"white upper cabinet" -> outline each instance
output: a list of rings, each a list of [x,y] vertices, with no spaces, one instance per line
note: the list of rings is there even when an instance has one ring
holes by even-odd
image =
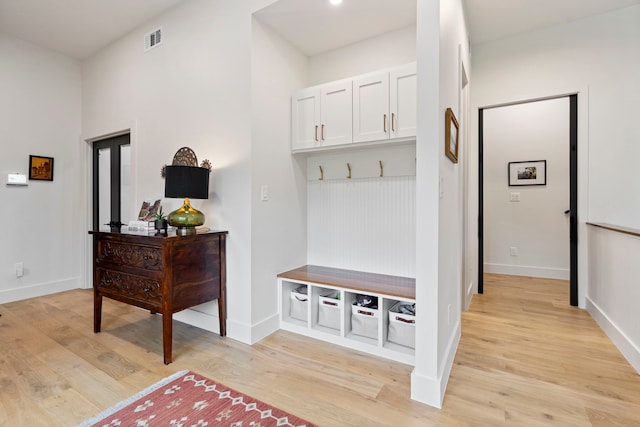
[[[321,112],[320,137],[320,145],[325,146],[345,144],[352,142],[352,81],[347,81],[322,86],[321,91]]]
[[[409,139],[416,136],[416,63],[403,66],[355,77],[350,80],[343,80],[300,90],[294,93],[292,100],[292,151],[305,151],[352,143],[379,142],[400,139]]]
[[[310,88],[297,91],[292,98],[292,151],[309,148],[313,148],[317,144],[320,121],[320,88]]]
[[[381,140],[389,138],[389,73],[385,72],[354,79],[353,84],[353,142],[360,142]]]
[[[345,81],[299,90],[292,96],[292,151],[352,143],[352,90],[351,81]]]
[[[417,102],[417,87],[416,64],[414,63],[403,67],[395,69],[389,73],[390,87],[390,138],[395,138],[416,137],[416,132],[417,110],[416,106]]]
[[[355,142],[367,142],[398,138],[416,137],[416,64],[413,63],[387,71],[368,75],[354,79],[353,88],[354,93],[353,120],[354,133],[353,138]]]

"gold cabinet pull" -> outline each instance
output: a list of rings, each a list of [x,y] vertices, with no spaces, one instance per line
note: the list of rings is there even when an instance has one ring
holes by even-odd
[[[325,126],[323,123],[321,126],[321,138],[324,142],[325,138]]]
[[[350,179],[352,178],[351,173],[351,167],[350,163],[347,163],[347,165],[348,173],[347,178]]]
[[[391,116],[391,120],[392,132],[394,132],[396,131],[395,126],[395,113],[392,113]]]
[[[315,125],[315,140],[317,143],[318,139],[318,125]]]
[[[319,180],[323,180],[324,179],[324,175],[323,166],[321,165],[319,165],[320,175]]]
[[[388,115],[384,114],[383,119],[383,127],[384,133],[387,133],[387,116]]]

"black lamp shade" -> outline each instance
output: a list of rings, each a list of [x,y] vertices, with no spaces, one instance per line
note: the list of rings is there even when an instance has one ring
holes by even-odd
[[[210,172],[208,169],[195,166],[185,166],[167,165],[165,168],[165,197],[170,198],[181,198],[208,199],[209,185],[209,176]]]

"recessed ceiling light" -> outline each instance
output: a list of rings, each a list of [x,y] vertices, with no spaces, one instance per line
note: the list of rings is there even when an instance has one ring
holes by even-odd
[[[338,5],[342,3],[342,0],[329,0],[332,5]]]

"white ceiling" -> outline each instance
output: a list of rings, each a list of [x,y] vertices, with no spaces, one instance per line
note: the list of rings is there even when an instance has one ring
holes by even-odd
[[[303,53],[310,56],[363,40],[373,36],[413,25],[416,21],[416,0],[344,0],[342,4],[335,6],[331,5],[328,0],[281,0],[255,13],[254,16],[288,40]]]
[[[178,3],[191,0],[0,0],[0,32],[82,59],[89,56]],[[383,33],[415,24],[416,0],[345,0],[341,6],[330,6],[327,0],[281,0],[255,14],[259,19],[280,33],[303,52],[310,55],[343,46]],[[640,3],[640,0],[464,0],[471,41],[475,44],[498,39],[537,29],[571,21]]]

